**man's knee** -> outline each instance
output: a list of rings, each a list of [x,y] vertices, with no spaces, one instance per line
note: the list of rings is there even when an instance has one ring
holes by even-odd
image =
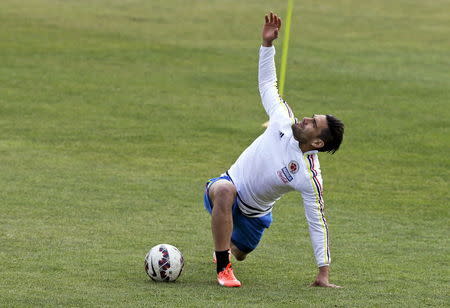
[[[224,181],[220,180],[211,185],[209,191],[209,195],[215,207],[215,205],[221,206],[228,205],[232,206],[234,202],[236,195],[236,190],[235,186],[231,182],[223,180]]]
[[[240,250],[232,243],[231,244],[231,251],[233,255],[236,259],[236,260],[241,261],[245,260],[247,253],[245,253]]]

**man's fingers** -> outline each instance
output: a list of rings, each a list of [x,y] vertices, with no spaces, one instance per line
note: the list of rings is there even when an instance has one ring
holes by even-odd
[[[320,283],[316,281],[317,282],[313,282],[310,286],[311,287],[320,287],[337,288],[344,288],[342,287],[334,284],[326,283],[328,284]]]
[[[281,28],[281,24],[282,24],[281,18],[278,17],[276,13],[275,15],[273,12],[269,12],[271,13],[265,15],[265,24],[270,24],[274,25],[279,29]]]
[[[343,287],[333,284],[329,284],[324,287],[335,288],[341,288]]]

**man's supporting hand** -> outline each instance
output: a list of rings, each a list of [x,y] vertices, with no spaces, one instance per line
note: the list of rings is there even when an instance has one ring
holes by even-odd
[[[329,281],[329,268],[328,266],[324,266],[319,268],[319,272],[316,279],[311,285],[311,287],[322,287],[339,288],[343,288],[340,286],[338,286],[334,284],[330,284]]]
[[[277,15],[270,12],[270,14],[269,15],[265,15],[265,23],[263,27],[262,34],[262,41],[263,39],[262,45],[265,47],[271,47],[272,45],[273,40],[275,40],[278,36],[279,31],[281,27],[281,20]]]

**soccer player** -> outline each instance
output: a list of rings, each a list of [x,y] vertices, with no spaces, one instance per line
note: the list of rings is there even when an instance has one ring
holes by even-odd
[[[207,181],[204,198],[205,207],[211,215],[211,225],[215,249],[215,256],[218,284],[227,287],[238,287],[242,285],[234,275],[230,260],[230,251],[238,261],[244,260],[247,254],[256,248],[265,229],[269,227],[272,221],[272,209],[275,203],[281,196],[290,191],[299,191],[302,196],[315,258],[319,269],[318,274],[311,286],[339,287],[329,282],[329,274],[330,256],[327,224],[323,212],[324,207],[322,178],[317,152],[328,152],[332,154],[338,150],[343,138],[344,124],[332,115],[316,115],[305,117],[300,121],[295,118],[291,109],[278,94],[275,64],[274,59],[275,49],[272,43],[278,36],[282,20],[275,14],[266,15],[262,33],[262,44],[260,48],[258,81],[262,103],[269,118],[268,128],[240,156],[230,169],[219,177]]]

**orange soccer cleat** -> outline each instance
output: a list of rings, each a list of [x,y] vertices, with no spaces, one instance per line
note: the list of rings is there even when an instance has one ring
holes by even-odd
[[[241,286],[241,282],[235,278],[231,264],[230,262],[225,269],[217,274],[218,283],[222,286],[229,287],[239,287]]]

